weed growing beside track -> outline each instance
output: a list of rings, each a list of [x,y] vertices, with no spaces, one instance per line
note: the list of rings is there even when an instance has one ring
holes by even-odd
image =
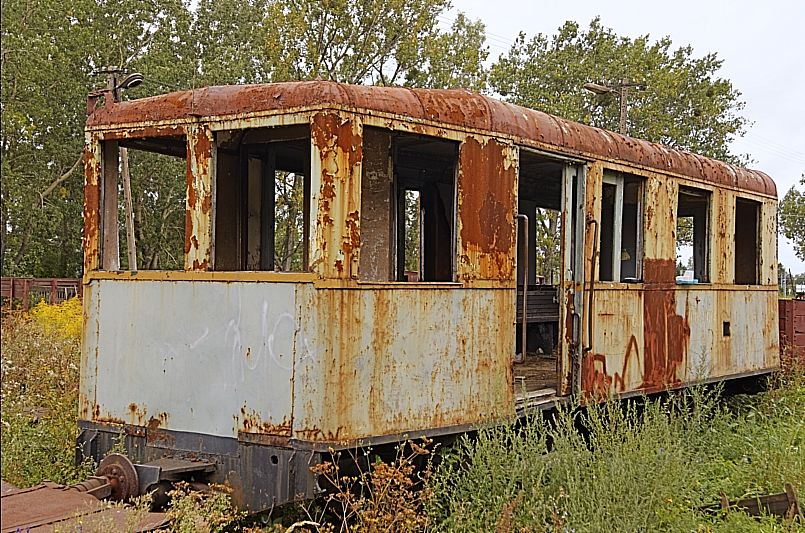
[[[80,356],[81,302],[75,298],[56,305],[40,303],[30,313],[12,312],[2,317],[2,332],[2,385],[0,390],[2,434],[0,438],[2,479],[18,486],[32,486],[46,479],[59,483],[67,484],[79,481],[94,473],[94,464],[75,465],[75,448]]]
[[[561,409],[551,422],[538,417],[517,427],[499,427],[482,430],[476,439],[463,439],[447,455],[431,479],[434,497],[426,508],[434,531],[592,531],[794,531],[803,525],[767,517],[756,520],[738,511],[712,514],[698,508],[717,502],[720,491],[730,499],[781,492],[785,481],[792,482],[800,496],[805,488],[805,379],[800,368],[780,376],[777,386],[765,394],[722,399],[717,389],[694,388],[664,398],[645,401],[612,401],[581,410]]]

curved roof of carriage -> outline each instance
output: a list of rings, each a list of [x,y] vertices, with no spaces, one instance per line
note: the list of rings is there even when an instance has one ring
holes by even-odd
[[[347,85],[328,81],[307,81],[252,85],[215,86],[116,103],[98,109],[88,118],[88,127],[168,121],[188,118],[240,115],[289,109],[332,105],[373,112],[397,115],[417,120],[433,121],[527,139],[557,147],[561,152],[617,160],[682,175],[724,186],[777,197],[774,181],[763,172],[742,168],[706,157],[563,119],[539,111],[518,106],[465,90],[417,89],[413,88]]]

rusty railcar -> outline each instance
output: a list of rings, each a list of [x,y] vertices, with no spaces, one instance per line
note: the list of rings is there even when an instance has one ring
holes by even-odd
[[[316,81],[262,85],[212,87],[93,107],[86,129],[84,237],[85,323],[81,377],[79,444],[84,453],[99,459],[123,432],[131,459],[140,464],[164,457],[198,459],[216,465],[210,479],[232,483],[239,503],[252,511],[315,494],[318,485],[308,468],[330,450],[395,442],[402,436],[454,434],[575,396],[650,393],[695,383],[765,374],[780,366],[777,322],[776,187],[765,174],[569,121],[465,91],[354,86]],[[186,183],[183,270],[122,270],[120,256],[119,150],[124,147],[185,159],[179,179]],[[553,224],[555,267],[547,277],[533,229],[539,211]],[[677,272],[677,229],[680,219],[688,220],[689,273]],[[281,219],[299,229],[291,260],[277,251]],[[300,205],[291,222],[276,190],[290,176]]]

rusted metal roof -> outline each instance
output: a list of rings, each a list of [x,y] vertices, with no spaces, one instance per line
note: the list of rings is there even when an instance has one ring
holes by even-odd
[[[88,127],[168,121],[197,117],[227,116],[332,105],[443,123],[504,134],[556,146],[563,151],[618,160],[687,176],[720,185],[777,197],[776,185],[769,176],[759,171],[745,169],[691,153],[559,118],[539,111],[521,107],[465,90],[447,90],[347,85],[326,81],[308,81],[257,85],[214,86],[112,104],[95,110],[88,120]]]

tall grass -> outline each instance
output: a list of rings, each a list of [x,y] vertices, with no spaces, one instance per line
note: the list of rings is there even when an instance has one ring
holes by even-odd
[[[39,304],[29,313],[9,313],[3,316],[1,328],[2,340],[0,403],[0,422],[2,426],[0,437],[2,479],[18,486],[30,486],[46,479],[61,483],[73,483],[92,473],[92,464],[74,465],[80,355],[81,304],[76,298],[57,305]]]
[[[550,421],[537,416],[517,426],[484,429],[475,439],[463,438],[445,458],[430,480],[433,495],[426,510],[433,528],[440,531],[756,531],[793,530],[800,526],[768,517],[757,520],[735,511],[725,517],[698,509],[716,502],[721,491],[731,499],[782,491],[784,482],[792,482],[800,495],[805,487],[805,431],[802,420],[805,410],[805,381],[800,370],[789,374],[779,388],[758,396],[724,401],[715,390],[695,388],[663,399],[625,402],[612,401],[583,409],[563,408]]]

